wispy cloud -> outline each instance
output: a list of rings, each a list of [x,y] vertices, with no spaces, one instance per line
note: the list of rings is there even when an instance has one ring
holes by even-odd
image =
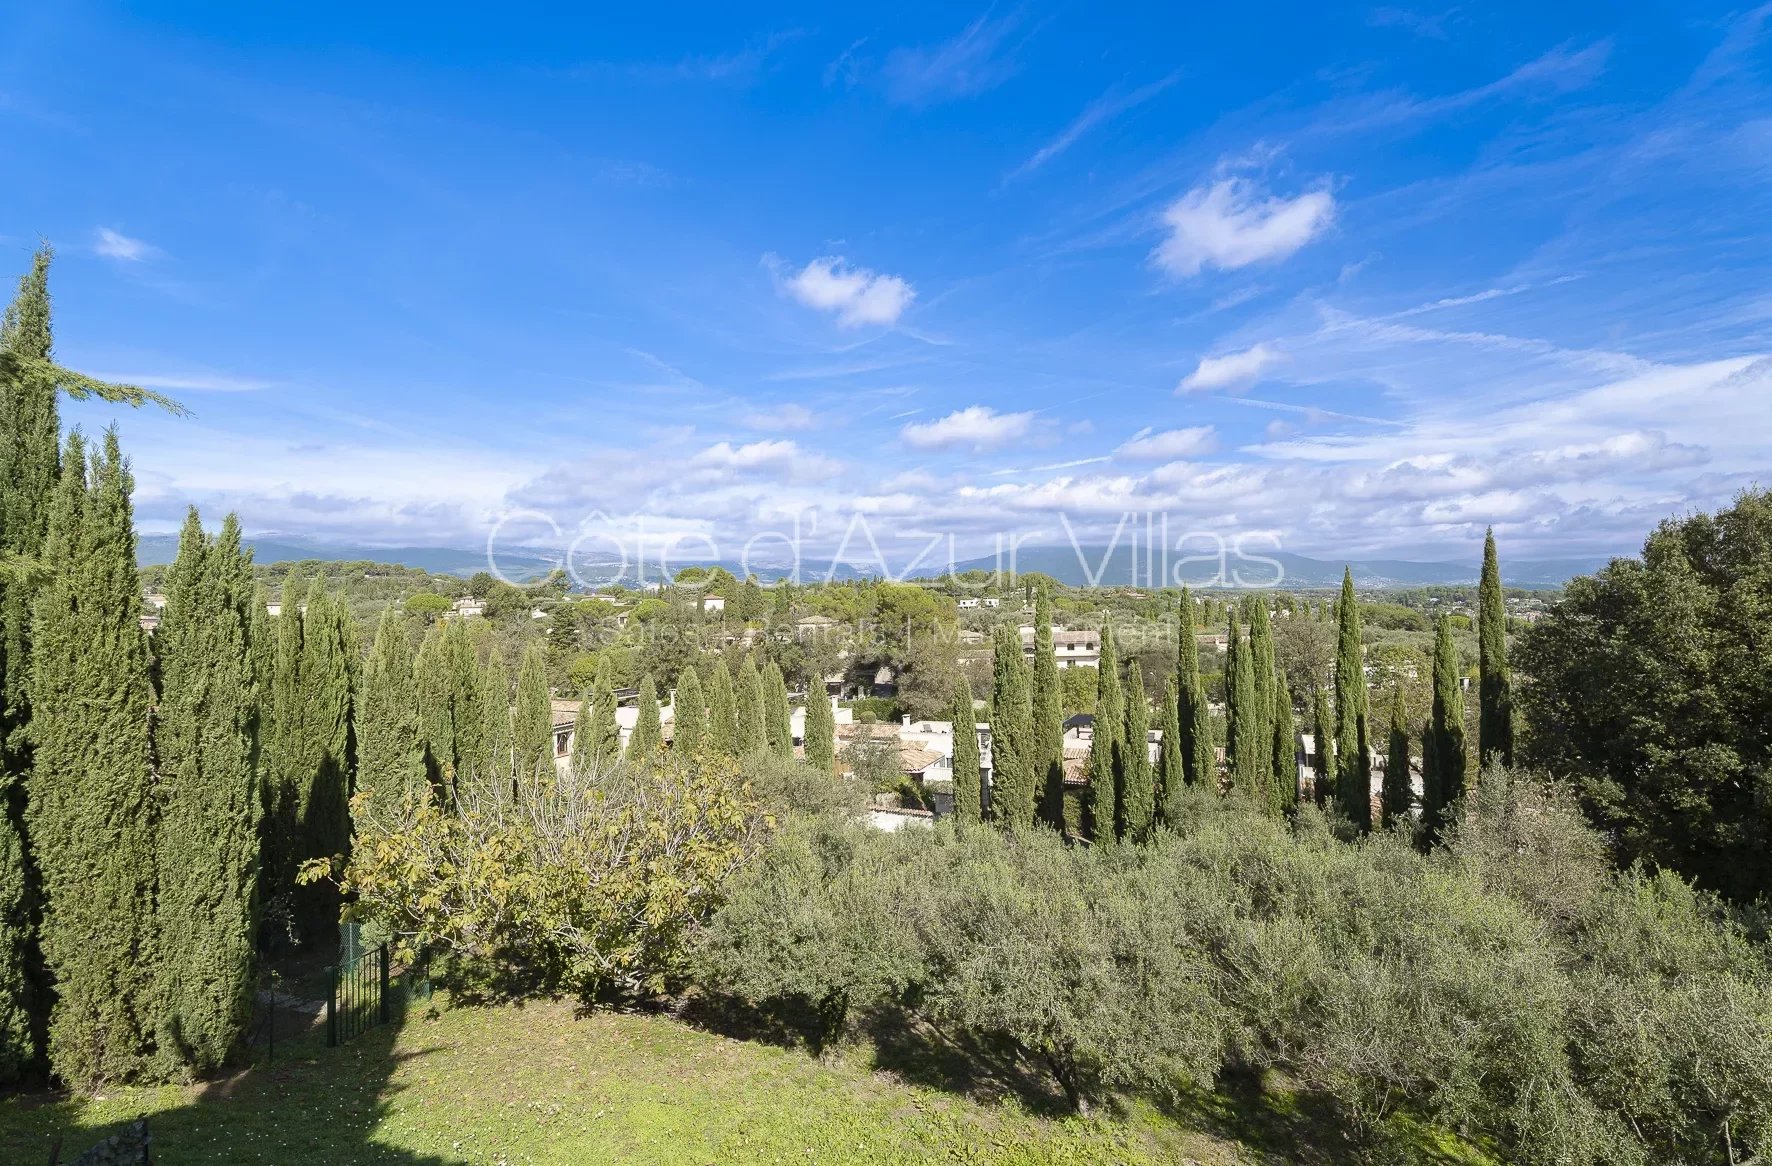
[[[748,428],[760,430],[793,431],[811,429],[815,423],[816,416],[810,408],[798,403],[788,402],[773,407],[753,410],[744,414],[743,421]]]
[[[1125,94],[1116,87],[1096,98],[1061,132],[1008,174],[1004,180],[1005,184],[1027,175],[1063,153],[1093,129],[1142,105],[1172,86],[1182,76],[1179,70],[1160,80]]]
[[[95,229],[93,250],[99,255],[125,262],[138,262],[150,259],[160,254],[159,249],[142,240],[130,237],[112,228],[102,226]]]
[[[174,391],[223,392],[250,392],[275,387],[275,382],[260,379],[211,374],[156,374],[100,373],[98,379],[150,389]]]
[[[849,266],[841,256],[814,259],[785,282],[784,287],[799,302],[817,310],[835,314],[840,326],[893,325],[915,298],[915,289],[904,278]]]
[[[1216,432],[1212,426],[1198,426],[1157,432],[1147,427],[1117,449],[1114,456],[1123,460],[1166,461],[1199,456],[1213,452],[1217,447]]]
[[[887,95],[893,102],[918,107],[979,94],[1000,85],[1016,72],[1012,46],[1005,44],[1020,22],[1014,15],[994,19],[988,16],[979,17],[958,35],[937,45],[894,49],[881,67]]]
[[[901,431],[901,439],[911,447],[931,449],[937,448],[970,447],[975,450],[995,448],[1026,437],[1031,429],[1035,416],[1033,412],[1000,413],[986,406],[971,406],[930,422],[908,424]]]
[[[1194,370],[1183,379],[1176,390],[1178,394],[1227,388],[1244,385],[1255,381],[1267,369],[1284,359],[1284,354],[1266,344],[1257,344],[1248,349],[1219,356],[1203,358]]]
[[[1192,277],[1207,267],[1229,270],[1288,258],[1324,232],[1334,220],[1334,198],[1325,186],[1288,198],[1271,195],[1250,179],[1231,177],[1194,188],[1164,210],[1163,219],[1170,233],[1151,256],[1157,266],[1177,277]]]

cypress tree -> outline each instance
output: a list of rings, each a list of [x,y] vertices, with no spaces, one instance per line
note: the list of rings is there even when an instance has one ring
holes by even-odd
[[[753,658],[747,657],[740,669],[736,693],[738,757],[746,758],[768,747],[768,732],[762,679]]]
[[[139,1077],[149,1068],[155,952],[152,937],[156,823],[150,771],[148,655],[142,631],[129,496],[131,485],[113,430],[88,467],[86,447],[77,434],[69,440],[51,510],[43,560],[49,570],[33,599],[30,733],[35,753],[26,821],[46,893],[41,926],[42,953],[57,988],[47,1036],[51,1070],[72,1088]]]
[[[793,742],[790,710],[784,675],[774,662],[770,662],[762,674],[766,739],[769,749],[779,758],[792,760],[793,755]]]
[[[545,650],[540,642],[532,641],[526,649],[520,669],[512,725],[517,776],[520,782],[549,781],[554,777],[554,746],[552,697],[547,680]]]
[[[1093,719],[1089,772],[1089,829],[1096,841],[1110,841],[1117,837],[1117,807],[1121,801],[1118,785],[1120,738],[1124,725],[1124,707],[1117,655],[1111,627],[1104,626],[1102,630],[1096,709]]]
[[[354,722],[358,757],[358,788],[382,811],[392,811],[426,778],[419,726],[419,710],[405,617],[394,606],[384,609],[375,634],[357,694]]]
[[[708,718],[699,675],[694,667],[684,669],[679,678],[673,699],[673,750],[691,757],[703,755],[707,752]]]
[[[1296,725],[1295,712],[1289,686],[1283,671],[1276,669],[1274,673],[1274,712],[1271,722],[1272,756],[1271,778],[1275,807],[1284,813],[1296,807],[1298,795],[1298,776],[1296,758]]]
[[[254,984],[260,804],[254,767],[254,689],[249,642],[253,591],[248,556],[242,554],[237,520],[230,514],[212,545],[192,508],[182,532],[177,557],[168,574],[166,609],[154,639],[161,683],[154,737],[158,766],[158,823],[155,914],[155,1037],[162,1074],[205,1073],[219,1067],[240,1042],[250,1022]]]
[[[1018,633],[1006,625],[997,629],[994,658],[994,677],[991,724],[993,776],[991,798],[991,817],[1005,828],[1017,828],[1032,825],[1037,794],[1035,768],[1037,756],[1032,715],[1031,678]]]
[[[616,713],[617,704],[612,667],[605,658],[599,664],[592,691],[592,716],[589,749],[597,768],[608,767],[620,757],[621,745],[619,725]]]
[[[455,702],[445,638],[449,624],[433,623],[426,629],[413,664],[414,686],[418,718],[418,730],[426,777],[440,793],[452,787],[455,769]]]
[[[1036,778],[1039,784],[1038,813],[1040,820],[1062,832],[1064,828],[1063,719],[1062,695],[1053,638],[1050,596],[1047,587],[1041,586],[1037,591],[1035,601],[1035,647],[1032,671],[1032,714],[1036,754],[1035,758]]]
[[[303,729],[302,687],[303,621],[300,614],[301,594],[294,574],[285,578],[276,625],[269,698],[261,727],[261,775],[266,831],[262,890],[264,897],[283,899],[294,885],[296,870],[304,856],[300,794],[304,775],[312,766]]]
[[[1506,646],[1506,614],[1494,537],[1491,527],[1486,533],[1479,593],[1479,714],[1478,737],[1480,766],[1512,766],[1514,746],[1512,692]]]
[[[1411,739],[1407,723],[1402,689],[1400,685],[1394,690],[1390,711],[1386,770],[1383,781],[1381,801],[1384,825],[1388,828],[1395,823],[1406,818],[1412,801],[1412,792],[1410,782],[1410,751]]]
[[[1463,697],[1459,681],[1458,657],[1448,617],[1440,617],[1436,633],[1432,713],[1429,732],[1424,747],[1433,751],[1432,786],[1424,788],[1424,821],[1429,839],[1437,839],[1448,821],[1451,808],[1464,793],[1466,765]]]
[[[350,615],[340,599],[329,594],[318,577],[310,587],[303,622],[301,664],[303,731],[307,768],[301,772],[295,799],[302,840],[298,861],[344,855],[348,851],[350,832],[348,804],[352,781],[352,738],[351,715],[357,647]],[[315,883],[297,889],[297,920],[310,935],[327,934],[337,923],[338,896],[328,883]]]
[[[1154,780],[1149,758],[1148,743],[1149,715],[1141,669],[1134,661],[1130,667],[1126,690],[1124,744],[1119,785],[1122,792],[1122,837],[1135,841],[1148,840],[1154,821],[1156,804]]]
[[[1333,734],[1333,723],[1330,713],[1327,690],[1320,681],[1312,686],[1312,726],[1314,749],[1312,763],[1314,776],[1312,797],[1319,806],[1326,806],[1333,764],[1334,747]]]
[[[465,772],[484,790],[511,789],[514,775],[515,743],[512,720],[512,697],[510,681],[500,653],[495,647],[478,673],[479,707],[483,718],[480,739],[481,761]]]
[[[1160,712],[1162,739],[1158,770],[1158,820],[1173,829],[1178,828],[1182,820],[1181,802],[1182,792],[1187,782],[1180,724],[1180,708],[1182,700],[1178,677],[1172,675],[1166,687]]]
[[[573,774],[579,776],[591,774],[596,763],[593,736],[594,710],[592,696],[588,694],[582,698],[575,716],[572,738],[570,763]]]
[[[709,662],[709,728],[708,739],[710,750],[716,756],[735,759],[740,753],[740,741],[736,700],[730,671],[722,662],[716,660]]]
[[[954,728],[954,744],[952,757],[954,814],[958,822],[964,824],[981,821],[982,791],[982,771],[981,752],[978,740],[972,690],[963,674],[957,684],[950,714]]]
[[[1238,627],[1234,617],[1230,626],[1230,641],[1227,659],[1228,736],[1227,745],[1233,788],[1259,805],[1267,806],[1270,802],[1272,742],[1262,707],[1265,697],[1255,677],[1256,645],[1251,641],[1241,641]]]
[[[823,773],[833,772],[835,765],[835,721],[831,702],[822,681],[813,676],[809,689],[805,712],[803,734],[803,752],[806,761]]]
[[[1194,605],[1190,591],[1183,587],[1178,625],[1178,668],[1177,677],[1181,703],[1177,711],[1182,734],[1182,761],[1188,782],[1202,782],[1216,789],[1217,773],[1212,734],[1210,706],[1199,671],[1198,650],[1193,613]]]
[[[1338,648],[1335,667],[1336,793],[1342,811],[1362,832],[1371,830],[1370,783],[1370,737],[1367,694],[1363,665],[1360,619],[1350,569],[1345,569],[1338,611]]]
[[[637,719],[629,740],[628,757],[639,764],[646,764],[653,760],[662,743],[662,730],[656,684],[650,672],[642,677],[637,700]]]
[[[1260,719],[1259,727],[1262,739],[1272,742],[1272,722],[1277,713],[1277,695],[1276,668],[1271,621],[1265,599],[1259,596],[1250,596],[1246,603],[1249,621],[1249,637],[1247,646],[1252,654],[1251,665],[1258,700],[1257,709]]]
[[[445,626],[442,647],[443,680],[450,709],[453,732],[451,770],[452,780],[458,782],[471,777],[480,778],[489,771],[496,743],[487,740],[488,713],[486,698],[487,682],[482,678],[467,621],[453,618]]]

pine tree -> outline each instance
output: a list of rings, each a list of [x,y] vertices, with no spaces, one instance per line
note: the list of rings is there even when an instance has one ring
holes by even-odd
[[[1338,647],[1335,670],[1335,732],[1336,754],[1335,786],[1339,805],[1346,816],[1361,831],[1371,830],[1370,781],[1370,737],[1367,694],[1363,665],[1360,618],[1350,570],[1346,568],[1338,608]]]
[[[1182,796],[1187,782],[1179,715],[1182,699],[1178,677],[1172,675],[1166,686],[1160,711],[1161,748],[1157,773],[1158,795],[1158,821],[1176,830],[1182,822]]]
[[[774,662],[770,662],[762,674],[764,701],[765,731],[768,748],[779,758],[791,760],[793,756],[793,744],[791,714],[784,675]]]
[[[1050,596],[1046,587],[1042,586],[1035,592],[1035,646],[1032,670],[1032,713],[1036,754],[1035,759],[1036,779],[1039,785],[1038,814],[1041,821],[1062,832],[1064,828],[1063,713],[1061,686],[1053,640]]]
[[[495,646],[478,672],[479,704],[482,720],[480,739],[480,760],[463,774],[471,777],[480,789],[494,792],[514,790],[515,741],[512,717],[512,692],[508,674],[499,651]]]
[[[48,1032],[49,1067],[70,1087],[137,1078],[150,1068],[152,970],[157,958],[152,936],[156,821],[150,769],[148,655],[142,630],[129,497],[131,482],[112,431],[89,467],[86,448],[77,434],[69,439],[52,505],[43,561],[50,570],[34,597],[32,629],[31,723],[34,762],[26,821],[44,886],[41,949],[57,989]]]
[[[249,558],[241,552],[238,521],[230,514],[212,545],[194,509],[189,513],[167,581],[167,605],[154,639],[161,681],[154,735],[158,782],[157,885],[154,912],[155,1038],[162,1076],[212,1072],[239,1045],[250,1021],[254,986],[260,803],[254,766],[256,717],[249,639],[253,594]]]
[[[1298,773],[1296,755],[1297,727],[1296,716],[1290,688],[1283,670],[1276,669],[1274,675],[1274,712],[1271,722],[1271,777],[1275,805],[1281,812],[1289,812],[1296,807],[1298,796]]]
[[[1512,691],[1506,645],[1506,614],[1495,541],[1491,527],[1486,534],[1479,593],[1479,717],[1478,734],[1480,766],[1512,766],[1514,746]]]
[[[1400,684],[1393,692],[1389,721],[1386,771],[1383,779],[1381,801],[1384,826],[1389,827],[1407,817],[1412,801],[1412,791],[1410,781],[1410,753],[1411,739],[1407,723],[1403,693]]]
[[[753,659],[747,657],[739,672],[736,694],[738,757],[747,758],[768,747],[768,734],[762,678]]]
[[[1121,757],[1120,787],[1122,791],[1122,836],[1132,841],[1143,841],[1149,838],[1155,818],[1156,796],[1154,777],[1149,759],[1148,742],[1149,715],[1141,668],[1134,661],[1129,669],[1125,706],[1124,748]]]
[[[406,618],[391,605],[381,616],[358,690],[354,721],[358,760],[358,789],[383,813],[397,809],[411,792],[419,788],[426,776],[419,727],[419,711]]]
[[[717,757],[736,758],[740,753],[740,740],[736,700],[730,671],[722,662],[714,660],[709,662],[709,732],[708,739],[711,752]]]
[[[1124,726],[1124,706],[1117,654],[1111,627],[1104,626],[1102,630],[1096,708],[1092,724],[1092,736],[1089,763],[1089,829],[1097,842],[1111,841],[1117,837],[1117,809],[1121,800],[1118,786],[1119,758],[1121,752],[1120,735]]]
[[[1272,765],[1272,740],[1263,706],[1266,696],[1256,678],[1257,645],[1252,640],[1241,641],[1237,624],[1233,617],[1227,661],[1227,709],[1228,723],[1227,750],[1232,776],[1232,787],[1257,805],[1267,806],[1270,800]]]
[[[699,675],[694,667],[683,669],[673,699],[673,750],[689,757],[703,756],[707,752],[708,718]]]
[[[1031,825],[1035,814],[1037,748],[1034,737],[1030,672],[1017,631],[1004,625],[997,630],[994,658],[992,713],[992,768],[991,815],[1003,828],[1017,828]]]
[[[803,751],[805,760],[822,773],[831,773],[835,766],[835,722],[833,708],[823,682],[815,676],[810,683],[805,711],[803,733]]]
[[[1333,737],[1333,723],[1330,713],[1327,689],[1320,681],[1312,686],[1312,726],[1314,750],[1312,761],[1314,778],[1313,783],[1313,799],[1320,807],[1326,805],[1333,771],[1334,742]]]
[[[1181,703],[1177,711],[1182,734],[1182,761],[1188,783],[1199,782],[1216,789],[1217,774],[1209,703],[1199,671],[1197,642],[1193,614],[1194,604],[1189,589],[1183,587],[1178,627],[1177,679]]]
[[[516,770],[519,783],[549,782],[554,776],[553,704],[547,678],[545,651],[540,643],[532,641],[525,651],[519,673],[512,724]]]
[[[627,754],[630,760],[638,764],[648,764],[654,760],[663,740],[656,684],[650,672],[643,676],[639,687],[636,724],[630,735]]]
[[[981,820],[982,792],[982,773],[981,752],[977,734],[973,697],[969,683],[963,674],[957,684],[950,714],[954,729],[954,744],[952,757],[954,814],[961,824],[976,823]]]
[[[1437,839],[1449,821],[1451,809],[1464,793],[1466,769],[1464,707],[1458,665],[1458,657],[1448,617],[1441,617],[1437,626],[1434,658],[1432,715],[1424,749],[1433,752],[1432,786],[1424,785],[1423,817],[1428,839]]]

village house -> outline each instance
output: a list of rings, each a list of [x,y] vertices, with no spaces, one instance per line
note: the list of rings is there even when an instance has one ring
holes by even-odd
[[[702,596],[701,604],[703,612],[713,614],[723,614],[726,608],[726,598],[716,595]]]
[[[1059,669],[1078,667],[1099,667],[1101,632],[1094,630],[1055,629],[1053,633],[1054,654]],[[1031,626],[1024,626],[1019,629],[1024,655],[1032,661],[1037,640],[1035,629]]]

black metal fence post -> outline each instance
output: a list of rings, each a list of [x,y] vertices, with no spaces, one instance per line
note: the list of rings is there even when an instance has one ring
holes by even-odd
[[[335,1047],[338,1043],[337,1004],[339,977],[337,964],[328,968],[328,994],[326,1004],[326,1025],[327,1031],[326,1042],[328,1047]]]
[[[378,949],[380,992],[379,1010],[381,1023],[386,1024],[391,1023],[390,978],[390,955],[388,945],[384,942]]]

